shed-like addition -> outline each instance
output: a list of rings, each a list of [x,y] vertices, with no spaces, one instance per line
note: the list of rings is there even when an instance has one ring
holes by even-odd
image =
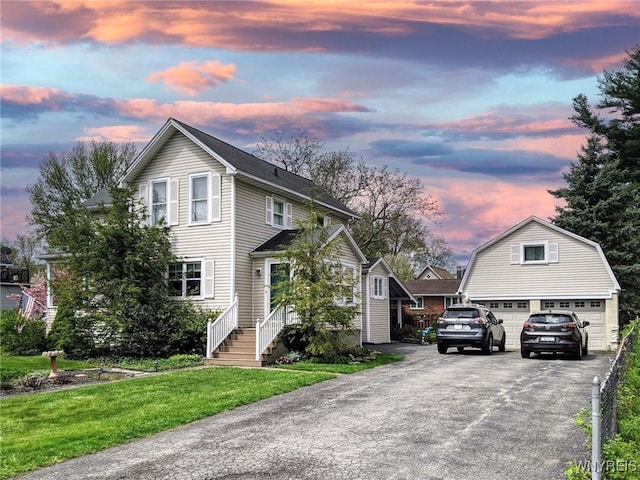
[[[519,338],[523,323],[531,312],[547,309],[562,309],[575,311],[582,320],[589,320],[589,350],[608,350],[616,348],[618,336],[618,298],[620,286],[599,244],[556,226],[537,217],[531,216],[473,251],[458,292],[468,301],[484,304],[499,318],[503,318],[507,339],[507,347],[519,349]]]

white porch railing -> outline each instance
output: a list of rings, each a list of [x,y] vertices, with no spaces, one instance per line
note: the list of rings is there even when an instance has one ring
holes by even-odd
[[[269,345],[276,337],[287,323],[287,309],[283,305],[274,310],[266,317],[264,321],[256,320],[256,360],[261,360],[262,354]]]
[[[207,327],[207,358],[212,358],[213,352],[229,335],[233,331],[238,328],[238,297],[236,293],[233,303],[213,322],[209,321]]]

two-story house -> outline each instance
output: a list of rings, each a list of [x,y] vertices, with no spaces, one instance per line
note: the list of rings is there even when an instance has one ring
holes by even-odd
[[[263,352],[278,333],[284,321],[284,311],[274,311],[270,287],[277,277],[280,248],[293,235],[297,220],[305,220],[311,212],[311,205],[323,213],[319,221],[330,229],[330,239],[341,243],[341,263],[357,280],[357,292],[345,301],[360,304],[364,283],[361,279],[363,265],[367,260],[349,232],[348,223],[358,216],[309,180],[275,166],[171,117],[136,158],[120,182],[137,188],[139,199],[146,207],[149,222],[154,223],[164,220],[170,229],[172,249],[181,262],[171,266],[168,272],[168,286],[175,299],[190,299],[205,308],[225,310],[216,322],[209,325],[207,352],[212,362],[226,363],[217,358],[228,349],[230,337],[238,341],[238,331],[248,336],[248,343],[255,345],[251,359],[229,356],[227,363],[262,364]],[[355,319],[355,327],[361,333],[363,322],[361,314]],[[389,338],[383,333],[374,338]],[[98,195],[94,201],[106,201]]]

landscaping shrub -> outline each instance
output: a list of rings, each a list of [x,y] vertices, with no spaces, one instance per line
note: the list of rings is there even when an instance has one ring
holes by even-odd
[[[0,350],[3,355],[39,355],[46,349],[45,330],[45,322],[40,318],[25,319],[18,314],[18,309],[2,309],[0,316],[0,337],[1,339]]]
[[[62,302],[58,307],[51,329],[47,337],[48,350],[63,350],[68,358],[83,359],[92,357],[95,353],[95,347],[93,339],[93,334],[89,326],[90,322],[87,317],[76,316],[75,309],[68,304]]]

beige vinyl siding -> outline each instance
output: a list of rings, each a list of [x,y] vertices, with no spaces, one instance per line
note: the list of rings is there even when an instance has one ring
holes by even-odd
[[[134,187],[151,179],[163,177],[179,183],[179,223],[170,227],[173,253],[185,260],[189,258],[202,258],[214,261],[214,298],[208,298],[196,302],[204,308],[221,309],[228,307],[231,301],[230,279],[231,197],[230,180],[221,164],[208,155],[204,151],[177,132],[158,153],[154,161],[150,163],[132,183]],[[189,174],[209,171],[221,174],[221,221],[198,225],[189,225]]]
[[[369,297],[366,299],[369,303],[369,326],[370,330],[368,339],[364,332],[365,325],[363,325],[363,340],[375,344],[390,342],[390,317],[388,292],[389,290],[389,278],[385,268],[380,263],[368,272],[369,292]],[[387,295],[384,299],[373,298],[373,277],[381,277],[385,278]],[[367,324],[365,319],[362,324]]]
[[[465,287],[468,298],[518,298],[545,297],[549,298],[567,296],[590,296],[607,294],[613,287],[610,277],[595,247],[534,222],[531,222],[500,241],[479,252],[468,276],[468,281]],[[542,241],[557,242],[559,258],[558,263],[540,264],[510,264],[511,245],[536,243]]]

